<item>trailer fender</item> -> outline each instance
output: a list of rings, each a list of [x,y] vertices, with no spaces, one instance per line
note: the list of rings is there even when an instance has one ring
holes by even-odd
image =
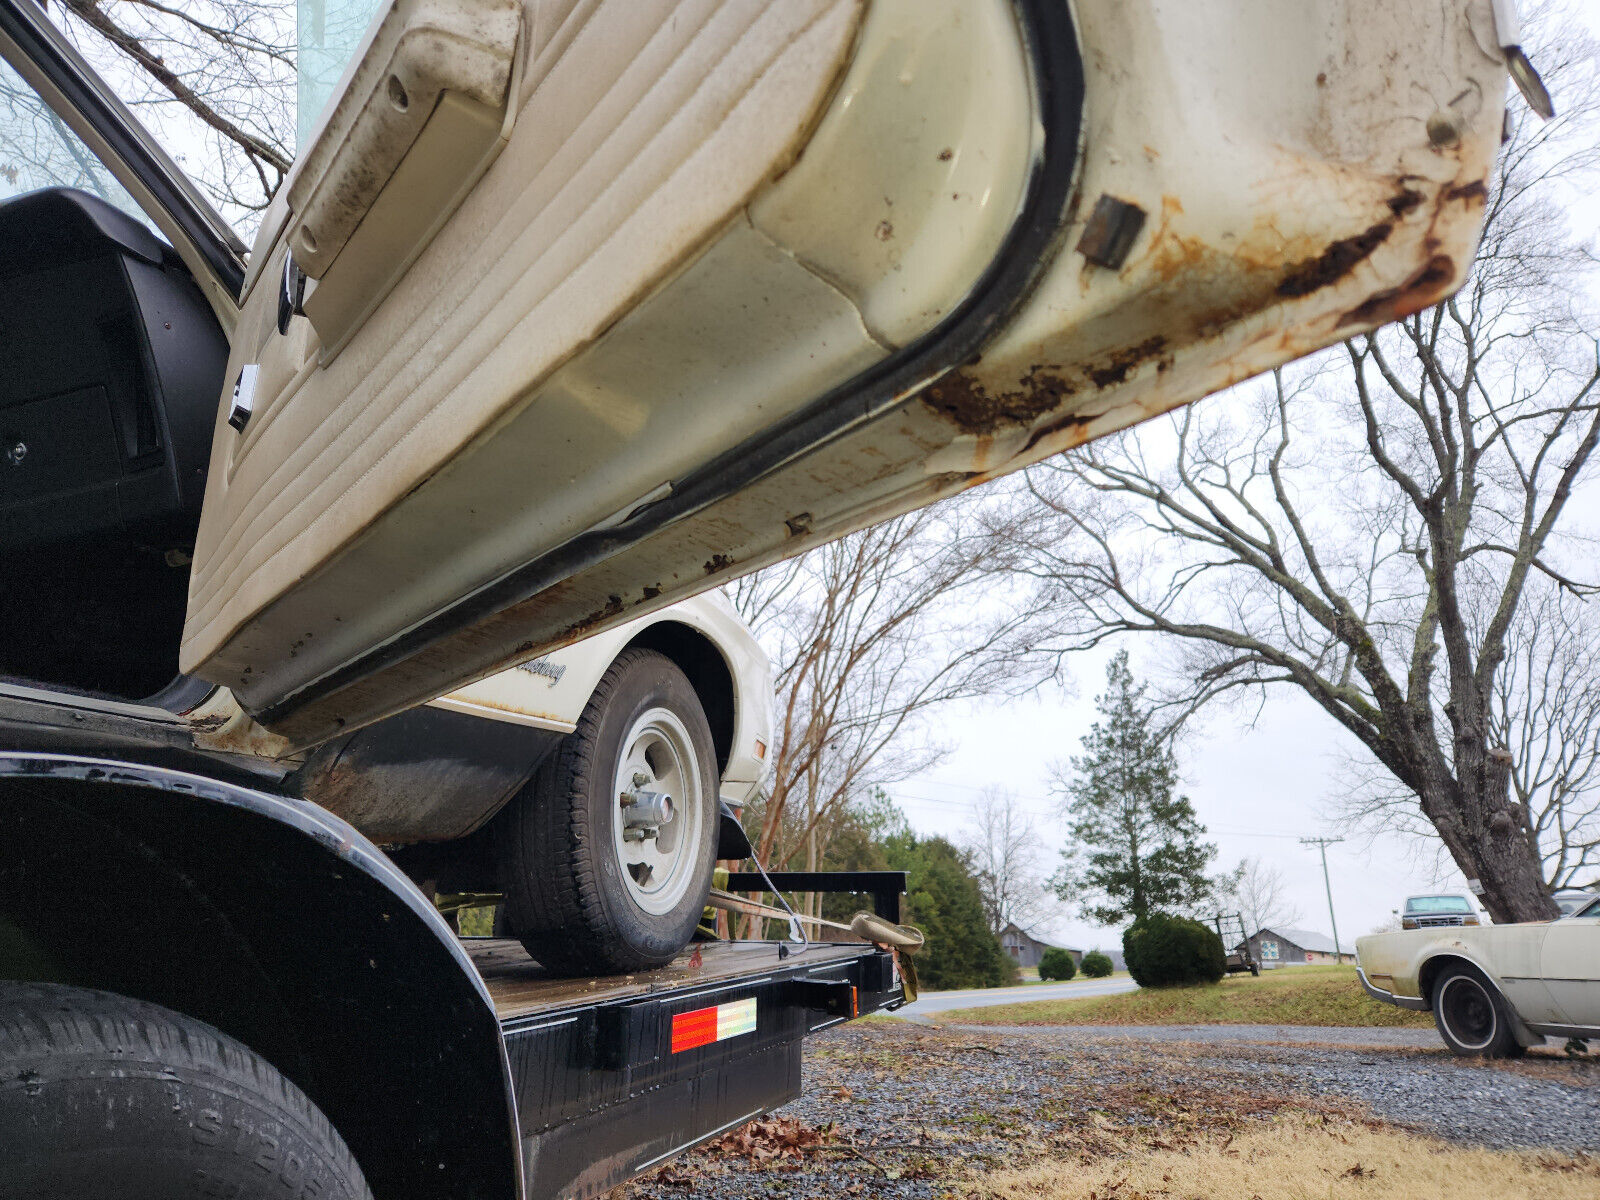
[[[86,757],[0,753],[0,976],[97,988],[153,1002],[205,1021],[253,1048],[306,1092],[344,1136],[376,1194],[390,1200],[511,1199],[521,1195],[521,1150],[509,1070],[498,1019],[483,981],[436,910],[379,849],[352,828],[315,805],[173,770]]]

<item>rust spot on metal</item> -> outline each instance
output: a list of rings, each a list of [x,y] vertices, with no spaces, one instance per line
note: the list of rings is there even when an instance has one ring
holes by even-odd
[[[580,640],[592,632],[595,626],[623,612],[624,606],[621,595],[612,594],[607,597],[607,603],[603,608],[566,627],[557,637],[548,642],[539,643],[539,648],[547,651],[572,642]],[[518,652],[519,657],[533,643],[523,643]],[[547,589],[546,595],[555,589]]]
[[[1388,208],[1397,217],[1403,216],[1414,209],[1424,201],[1424,194],[1412,188],[1403,188],[1386,202]]]
[[[709,576],[734,566],[735,560],[731,555],[719,553],[713,555],[703,566],[704,573]]]
[[[1399,287],[1378,292],[1341,316],[1337,328],[1355,324],[1384,324],[1418,311],[1437,301],[1455,274],[1454,261],[1447,255],[1435,254],[1426,264]]]
[[[1133,370],[1147,360],[1159,357],[1168,343],[1165,337],[1156,335],[1135,346],[1116,351],[1104,363],[1087,368],[1087,374],[1097,387],[1103,388],[1122,383]]]
[[[1480,179],[1448,189],[1445,194],[1445,200],[1454,200],[1484,202],[1487,198],[1487,189],[1484,181]]]
[[[955,371],[924,391],[920,398],[926,406],[951,421],[967,434],[988,436],[1007,426],[1025,426],[1060,408],[1068,398],[1088,388],[1101,389],[1121,384],[1139,367],[1153,358],[1170,367],[1170,360],[1161,358],[1168,342],[1159,334],[1131,347],[1123,347],[1076,370],[1072,379],[1053,367],[1035,365],[1023,376],[1017,389],[995,394],[965,371]]]
[[[1035,366],[1021,382],[1022,389],[995,396],[964,371],[953,372],[922,393],[922,402],[934,411],[948,418],[964,432],[974,434],[989,434],[1007,425],[1027,424],[1056,407],[1075,389],[1059,376]]]
[[[1389,237],[1394,227],[1392,222],[1383,222],[1373,225],[1359,235],[1334,242],[1317,257],[1291,265],[1276,290],[1279,296],[1290,298],[1307,295],[1341,279],[1368,257]]]
[[[662,593],[662,589],[658,586],[645,586],[642,590],[643,598],[648,601],[659,597]]]

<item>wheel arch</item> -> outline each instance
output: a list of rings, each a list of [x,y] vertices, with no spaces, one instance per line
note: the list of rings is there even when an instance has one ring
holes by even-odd
[[[733,668],[721,647],[701,629],[673,620],[654,623],[639,632],[621,649],[644,648],[661,653],[682,669],[695,691],[707,718],[716,752],[718,777],[722,778],[731,760],[736,732],[739,701]]]
[[[13,754],[0,757],[0,976],[97,988],[152,1002],[206,1022],[254,1049],[308,1094],[345,1138],[376,1195],[406,1200],[460,1197],[507,1199],[521,1194],[520,1139],[499,1023],[483,984],[437,912],[375,846],[346,824],[312,805],[175,771],[90,758]]]
[[[1443,951],[1428,956],[1419,966],[1417,976],[1420,995],[1431,1012],[1433,1005],[1434,986],[1442,972],[1452,966],[1465,965],[1484,978],[1509,1011],[1515,1012],[1497,978],[1479,962],[1465,954],[1451,951]]]

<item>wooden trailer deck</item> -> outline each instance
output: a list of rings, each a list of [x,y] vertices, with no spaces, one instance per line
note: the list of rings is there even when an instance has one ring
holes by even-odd
[[[468,937],[461,941],[485,982],[502,1021],[568,1007],[591,1004],[700,985],[713,984],[741,976],[758,976],[763,970],[829,964],[858,956],[868,945],[862,942],[814,942],[805,947],[764,941],[699,942],[667,966],[654,971],[606,977],[560,978],[550,976],[512,939]]]

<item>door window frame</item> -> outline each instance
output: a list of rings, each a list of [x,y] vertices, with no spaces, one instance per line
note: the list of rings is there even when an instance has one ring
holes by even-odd
[[[36,0],[0,0],[0,55],[38,92],[42,100],[100,156],[109,170],[142,202],[147,195],[162,211],[149,213],[160,225],[163,214],[200,259],[230,300],[237,302],[245,272],[246,248],[225,220],[48,19]]]

